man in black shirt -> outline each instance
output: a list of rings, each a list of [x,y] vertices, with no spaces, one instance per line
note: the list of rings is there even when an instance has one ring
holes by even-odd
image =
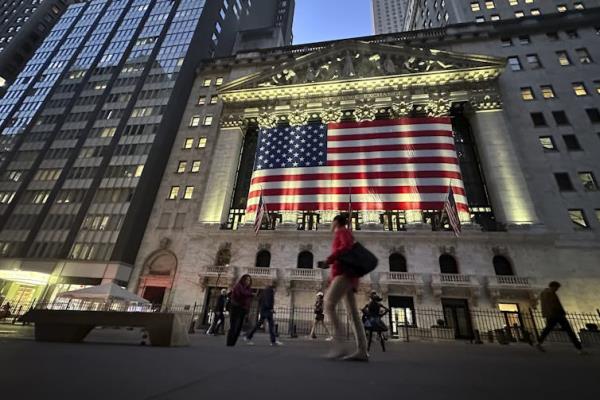
[[[216,335],[223,326],[225,318],[224,313],[226,305],[228,298],[226,289],[222,289],[220,294],[217,300],[213,313],[214,313],[212,322],[208,330],[207,329],[207,334],[212,335]]]

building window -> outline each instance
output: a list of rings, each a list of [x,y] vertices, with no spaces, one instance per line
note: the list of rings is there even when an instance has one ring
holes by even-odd
[[[533,69],[538,69],[542,68],[542,67],[541,63],[537,54],[530,54],[526,56],[526,58],[528,63],[532,70]]]
[[[530,14],[533,16],[537,16],[541,15],[541,13],[539,9],[535,8],[533,9],[531,9]]]
[[[581,209],[569,209],[568,211],[570,220],[574,224],[576,228],[579,228],[588,229],[589,227],[588,223],[585,217],[584,211]]]
[[[578,10],[582,10],[585,9],[584,4],[581,2],[575,2],[574,5],[574,9]]]
[[[210,100],[210,104],[212,105],[217,104],[219,99],[218,96],[212,96]]]
[[[596,80],[598,81],[594,81],[594,83],[596,94],[600,95],[600,80]]]
[[[206,96],[200,96],[198,99],[197,105],[200,105],[201,106],[206,104]]]
[[[565,32],[568,38],[571,39],[575,39],[579,38],[579,36],[577,30],[566,30]]]
[[[544,99],[552,99],[556,97],[553,87],[554,86],[548,85],[542,85],[544,86],[540,86],[541,92]]]
[[[510,276],[514,275],[513,269],[511,264],[509,260],[503,256],[497,255],[493,257],[493,264],[496,276]]]
[[[595,212],[596,218],[599,223],[600,221],[600,209],[596,209]]]
[[[173,226],[174,229],[183,229],[186,219],[186,213],[177,213],[175,219]]]
[[[587,90],[583,82],[574,82],[573,84],[572,82],[572,87],[575,94],[575,95],[580,97],[583,96],[587,96],[588,94]]]
[[[557,125],[569,125],[569,121],[565,112],[563,111],[553,111],[552,114],[555,121]]]
[[[161,214],[159,219],[158,226],[156,226],[160,229],[167,229],[169,226],[170,225],[171,213],[168,213],[166,212]]]
[[[472,12],[476,12],[481,10],[480,4],[477,2],[471,2],[470,6],[472,11]]]
[[[581,64],[591,64],[592,62],[592,58],[588,52],[587,49],[577,49],[576,48],[575,53]]]
[[[592,123],[600,123],[600,111],[596,108],[588,108],[590,109],[586,109],[586,114],[587,112],[588,117]]]
[[[564,173],[560,172],[562,173],[554,173],[554,176],[558,187],[560,192],[567,191],[574,191],[574,187],[572,183],[568,174],[569,173]]]
[[[180,188],[179,186],[172,186],[169,193],[168,198],[168,200],[175,200],[177,199],[179,194]]]
[[[523,11],[518,11],[514,12],[515,19],[516,18],[523,18],[525,15]]]
[[[208,138],[202,137],[200,139],[199,137],[198,148],[204,148],[206,147],[207,139]]]
[[[518,57],[516,56],[511,56],[513,57],[508,57],[508,63],[512,71],[518,71],[522,70],[522,67]]]
[[[519,44],[522,45],[527,45],[531,43],[529,35],[522,35],[518,37],[519,39]]]
[[[211,115],[207,115],[206,117],[205,115],[203,122],[203,126],[211,126],[213,121],[213,116]]]
[[[551,41],[557,41],[559,40],[559,36],[557,32],[547,32],[546,35],[547,39]]]
[[[178,163],[177,172],[179,174],[185,173],[187,166],[187,162],[185,161],[181,161]]]
[[[563,13],[567,11],[568,9],[565,4],[561,4],[557,5],[557,10],[559,13]]]
[[[526,101],[528,101],[535,100],[535,96],[533,91],[531,87],[524,87],[522,88],[521,89],[521,98]]]
[[[192,138],[186,138],[184,142],[183,149],[189,149],[193,148],[194,139]]]
[[[313,254],[309,251],[302,251],[298,254],[297,261],[297,268],[304,269],[312,269],[313,267],[314,259]]]
[[[536,113],[531,113],[531,115],[532,121],[535,127],[538,127],[547,126],[547,124],[544,116],[543,113],[539,112],[534,112]]]
[[[510,37],[506,37],[508,38],[501,38],[501,46],[504,47],[511,47],[513,45],[512,41]]]
[[[564,140],[566,146],[569,151],[579,151],[583,150],[575,134],[568,134],[567,135],[563,135],[563,142]]]
[[[578,175],[581,182],[586,192],[587,191],[596,191],[598,190],[598,186],[594,176],[592,172],[579,172]]]
[[[566,51],[559,51],[555,53],[557,54],[558,61],[561,66],[569,66],[572,64],[570,59]]]
[[[271,259],[271,255],[269,251],[265,250],[261,250],[256,254],[256,259],[255,266],[259,268],[269,268],[270,266]]]
[[[192,116],[190,122],[189,126],[192,127],[198,127],[200,123],[201,117],[199,116]]]
[[[458,266],[456,260],[452,255],[446,254],[442,254],[439,258],[440,272],[444,274],[458,274]]]
[[[222,77],[218,77],[217,79],[216,77],[215,85],[217,86],[221,86],[223,84],[224,80],[224,78]]]
[[[210,87],[212,83],[212,79],[204,79],[203,84],[204,87]]]
[[[402,254],[398,253],[392,253],[389,257],[389,268],[390,272],[407,272],[407,264],[406,259]]]
[[[194,187],[192,186],[186,186],[185,189],[183,197],[183,199],[188,200],[192,199],[194,190]]]
[[[200,170],[201,165],[201,161],[200,160],[196,160],[192,162],[191,172],[194,173],[198,173]]]
[[[553,152],[557,151],[557,149],[554,140],[551,136],[541,136],[543,137],[539,137],[540,144],[541,144],[544,150],[545,151],[549,152]]]

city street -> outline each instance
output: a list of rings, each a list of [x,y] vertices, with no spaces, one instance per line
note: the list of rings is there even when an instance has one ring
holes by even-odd
[[[370,363],[333,362],[320,358],[327,348],[327,342],[288,338],[282,348],[271,348],[265,335],[255,337],[256,347],[241,344],[236,348],[225,348],[223,337],[209,337],[199,334],[193,335],[191,348],[154,348],[139,345],[139,331],[97,331],[90,335],[88,343],[80,344],[39,343],[31,340],[31,328],[0,324],[0,388],[4,398],[35,399],[232,399],[320,399],[324,398],[347,399],[395,398],[412,399],[517,399],[600,398],[600,386],[597,379],[600,368],[600,353],[597,349],[586,356],[580,356],[567,345],[549,345],[547,354],[540,353],[525,345],[473,345],[459,342],[445,343],[389,343],[389,351],[383,354],[379,347],[373,347]]]

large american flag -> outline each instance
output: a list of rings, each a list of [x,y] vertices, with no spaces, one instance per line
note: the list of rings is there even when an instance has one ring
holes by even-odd
[[[256,212],[262,195],[262,201],[268,204],[270,211],[293,211],[346,210],[351,197],[353,210],[441,210],[447,197],[448,185],[452,185],[458,211],[467,211],[468,207],[454,143],[450,118],[405,118],[393,120],[382,120],[358,123],[353,122],[280,127],[260,130],[247,207],[247,213]]]

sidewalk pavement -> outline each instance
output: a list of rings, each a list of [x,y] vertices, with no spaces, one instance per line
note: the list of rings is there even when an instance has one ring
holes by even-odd
[[[341,399],[503,399],[531,399],[600,398],[600,349],[587,356],[579,356],[570,346],[549,344],[547,353],[541,353],[526,345],[474,345],[460,342],[444,343],[414,343],[388,342],[388,352],[384,353],[374,343],[369,364],[325,360],[321,358],[329,344],[323,340],[287,339],[283,347],[270,347],[267,335],[256,335],[255,346],[248,346],[241,342],[234,348],[225,348],[223,336],[211,337],[200,334],[193,335],[191,348],[155,348],[139,345],[139,331],[97,331],[91,334],[87,343],[75,344],[41,343],[0,334],[0,393],[7,398],[76,400],[111,399],[262,399],[294,400]]]

